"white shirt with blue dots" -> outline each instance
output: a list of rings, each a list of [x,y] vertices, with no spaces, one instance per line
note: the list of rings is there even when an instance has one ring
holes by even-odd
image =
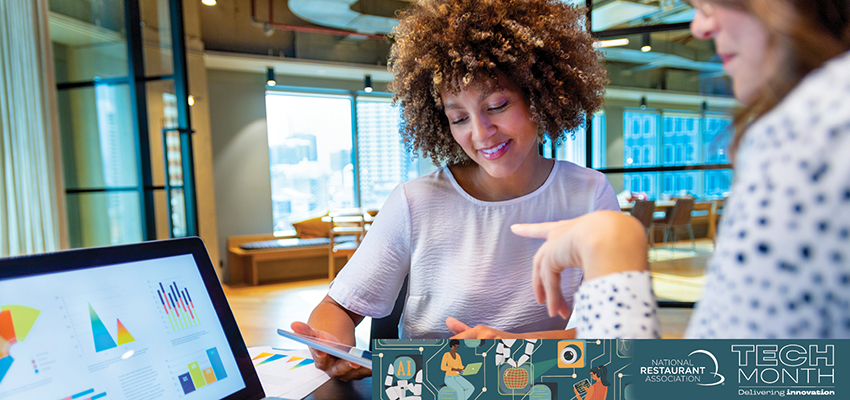
[[[850,53],[845,53],[809,74],[779,105],[752,125],[743,140],[735,159],[735,182],[721,222],[716,249],[708,266],[707,281],[702,297],[693,313],[685,336],[692,338],[850,338]],[[584,283],[575,296],[578,337],[599,338],[619,337],[630,338],[659,337],[658,324],[649,273],[616,273]]]

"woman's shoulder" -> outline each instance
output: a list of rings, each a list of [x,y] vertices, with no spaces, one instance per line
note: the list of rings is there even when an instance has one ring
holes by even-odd
[[[404,190],[408,198],[427,199],[427,198],[444,197],[450,192],[454,192],[452,183],[454,180],[448,167],[443,166],[434,171],[402,183],[398,186]]]
[[[597,170],[581,166],[569,161],[557,160],[553,172],[554,178],[553,182],[575,186],[585,187],[589,185],[593,185],[605,179],[605,175]]]

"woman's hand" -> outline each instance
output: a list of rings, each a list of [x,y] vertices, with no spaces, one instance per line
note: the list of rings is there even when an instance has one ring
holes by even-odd
[[[460,321],[452,317],[448,317],[446,320],[446,324],[449,329],[454,335],[450,339],[500,339],[517,338],[517,336],[508,332],[497,330],[483,325],[479,325],[472,328]]]
[[[644,227],[638,220],[628,215],[613,211],[596,211],[574,219],[555,222],[532,224],[518,224],[511,226],[513,232],[519,236],[547,239],[535,255],[533,262],[532,285],[537,300],[541,305],[545,300],[550,317],[558,314],[567,319],[571,312],[562,294],[560,273],[567,267],[576,267],[584,269],[584,280],[591,280],[609,274],[628,271],[643,271],[647,269],[647,239]]]
[[[338,379],[342,381],[349,381],[355,379],[361,379],[372,375],[372,371],[369,369],[348,361],[337,358],[326,353],[309,347],[316,366],[327,373],[331,378]],[[293,331],[300,334],[314,337],[325,340],[341,343],[336,337],[326,332],[313,328],[306,324],[301,322],[294,322],[291,326]]]

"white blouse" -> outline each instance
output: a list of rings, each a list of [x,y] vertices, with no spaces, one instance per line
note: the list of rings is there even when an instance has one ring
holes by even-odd
[[[773,110],[755,122],[747,132],[735,159],[735,178],[730,198],[725,209],[715,251],[708,265],[708,279],[702,296],[693,313],[685,336],[691,338],[850,338],[850,53],[845,53],[812,72]],[[642,338],[660,336],[648,272],[612,274],[582,284],[576,296],[578,336],[591,338]]]

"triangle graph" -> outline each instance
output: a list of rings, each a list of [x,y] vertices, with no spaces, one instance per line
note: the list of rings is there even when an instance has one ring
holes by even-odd
[[[1,382],[11,366],[14,360],[10,354],[10,349],[12,345],[24,341],[38,318],[41,312],[40,310],[30,307],[21,305],[4,305],[0,307],[0,382]]]
[[[110,334],[103,322],[90,303],[88,305],[92,328],[94,342],[96,352],[100,352],[135,341],[135,339],[119,320],[117,320],[117,343]]]
[[[314,359],[286,355],[263,352],[252,359],[255,367],[265,364],[280,360],[286,360],[286,363],[295,363],[288,369],[291,370],[309,365],[314,364]]]

